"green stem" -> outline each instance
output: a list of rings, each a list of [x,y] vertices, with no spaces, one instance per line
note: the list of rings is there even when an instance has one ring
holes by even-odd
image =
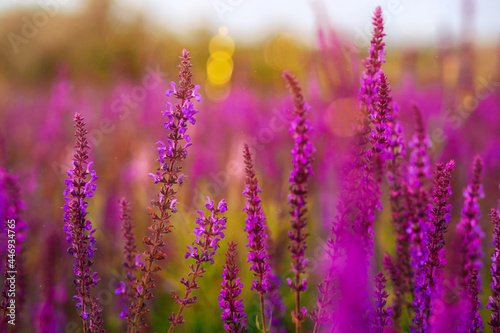
[[[260,293],[260,298],[261,312],[263,328],[263,333],[267,333],[267,326],[265,314],[264,293]]]

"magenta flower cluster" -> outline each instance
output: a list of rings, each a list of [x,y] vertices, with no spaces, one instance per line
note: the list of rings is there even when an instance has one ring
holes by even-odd
[[[494,251],[491,257],[491,265],[490,270],[492,278],[492,282],[490,286],[492,293],[486,306],[492,312],[488,323],[494,333],[500,333],[500,263],[500,214],[498,210],[492,208],[490,216],[492,218],[492,222],[494,226],[494,236],[492,244],[494,248]]]
[[[203,277],[206,270],[202,265],[205,261],[214,264],[214,258],[215,252],[219,247],[218,242],[225,237],[224,232],[227,218],[217,216],[227,211],[227,204],[223,198],[217,205],[208,197],[206,197],[207,203],[204,207],[211,212],[207,217],[202,210],[198,210],[199,217],[195,218],[198,226],[193,229],[196,239],[192,246],[187,246],[189,250],[186,254],[185,258],[193,258],[195,261],[195,265],[188,265],[191,271],[188,275],[187,279],[183,277],[179,280],[185,288],[185,293],[183,297],[179,296],[172,290],[172,297],[180,307],[177,313],[173,312],[168,319],[171,324],[168,333],[172,332],[177,325],[184,323],[183,310],[196,302],[197,296],[190,296],[194,290],[200,288],[195,279]]]
[[[432,295],[440,292],[439,288],[442,281],[443,268],[446,266],[446,260],[444,242],[444,234],[451,217],[451,206],[448,202],[449,198],[452,193],[451,188],[451,175],[455,166],[454,160],[445,164],[438,164],[436,168],[434,183],[435,189],[432,196],[433,200],[433,204],[429,204],[428,211],[428,215],[427,230],[428,240],[426,245],[428,254],[426,259],[424,265],[419,267],[415,277],[415,287],[414,291],[415,295],[413,302],[415,313],[415,317],[413,321],[415,325],[411,327],[413,332],[427,332],[430,327],[429,321],[431,316],[431,307]]]
[[[216,213],[223,213],[227,211],[227,204],[223,198],[215,208],[213,200],[208,197],[204,198],[208,203],[204,206],[213,214],[207,218],[202,210],[198,210],[199,217],[196,218],[196,223],[198,226],[193,229],[196,239],[193,246],[187,245],[189,251],[186,253],[185,258],[194,258],[197,264],[208,261],[212,264],[214,264],[213,256],[215,255],[215,251],[219,248],[218,242],[225,237],[223,230],[227,229],[225,226],[226,218],[216,218]]]
[[[249,249],[247,262],[251,262],[250,270],[254,270],[254,276],[258,278],[252,282],[252,289],[263,295],[269,287],[268,276],[270,271],[270,267],[268,263],[269,257],[267,253],[268,247],[266,241],[267,239],[265,219],[261,205],[261,201],[259,196],[260,190],[253,166],[251,154],[247,145],[244,146],[244,157],[246,166],[245,170],[246,174],[246,184],[243,193],[247,199],[244,210],[247,214],[245,230],[248,234],[248,245]]]
[[[380,271],[374,279],[375,285],[375,289],[374,293],[375,299],[374,310],[371,315],[373,324],[377,333],[383,333],[384,327],[390,326],[391,322],[391,318],[390,318],[393,314],[391,307],[387,307],[387,299],[389,296],[385,289],[387,280],[384,276]]]
[[[201,87],[194,82],[190,52],[181,50],[178,81],[170,82],[165,109],[154,118],[148,111],[161,109],[166,88],[131,89],[145,100],[121,108],[134,107],[129,120],[109,126],[104,134],[89,129],[78,111],[73,118],[76,143],[71,151],[71,163],[62,167],[65,176],[63,197],[55,182],[45,181],[40,192],[36,186],[41,175],[27,167],[20,172],[19,182],[4,165],[6,149],[0,132],[0,221],[4,221],[4,234],[0,236],[0,275],[4,275],[0,303],[0,331],[60,332],[78,322],[76,330],[91,333],[114,331],[133,333],[163,330],[282,333],[365,332],[381,333],[484,332],[500,333],[500,213],[492,208],[490,227],[480,213],[490,204],[498,179],[497,142],[450,132],[448,120],[431,114],[432,109],[469,103],[475,86],[463,78],[470,74],[464,61],[457,73],[449,73],[447,51],[435,60],[440,64],[439,89],[424,90],[424,80],[416,87],[415,54],[404,54],[405,71],[399,76],[392,65],[385,67],[384,14],[379,6],[373,14],[372,35],[367,57],[356,67],[357,55],[344,52],[346,43],[325,25],[319,34],[321,49],[293,74],[284,69],[279,89],[288,90],[291,100],[279,95],[281,106],[272,95],[257,98],[236,74],[227,84],[217,85],[209,79],[204,87],[208,101],[201,105]],[[44,150],[34,158],[39,164],[51,159],[49,138],[63,137],[62,124],[66,110],[78,106],[71,102],[70,80],[61,76],[53,96],[45,101],[50,113],[39,132]],[[467,130],[485,127],[498,131],[500,116],[493,113],[500,101],[495,82],[489,85],[474,111],[467,114]],[[35,209],[51,199],[49,188],[57,189],[64,211],[64,222],[53,228],[48,223],[38,224]],[[145,172],[143,149],[127,149],[126,136],[144,136],[151,146],[153,169]],[[34,289],[27,274],[40,269],[40,299],[26,293]],[[8,326],[13,302],[23,320],[28,311],[34,320]],[[68,247],[67,266],[32,259],[54,258]],[[21,197],[31,198],[44,192],[41,202],[32,199],[25,211]],[[144,202],[145,193],[152,193],[150,206],[132,204]],[[487,249],[484,243],[493,229],[492,249]],[[483,122],[479,115],[486,110],[493,121]],[[41,255],[28,248],[32,243],[41,248]],[[68,312],[66,304],[76,302],[76,311]],[[116,260],[117,245],[122,247],[122,260]],[[129,154],[132,161],[124,164],[121,154]],[[241,62],[239,50],[235,52],[235,65]],[[92,114],[84,119],[93,124],[96,119]],[[34,220],[28,227],[23,214]],[[119,191],[130,194],[119,200]],[[280,77],[270,68],[268,76]],[[242,74],[240,67],[235,66],[234,73]],[[227,170],[215,171],[223,164]],[[10,282],[14,271],[17,281]],[[109,111],[114,114],[114,100]],[[319,70],[308,72],[312,65]]]
[[[237,267],[237,257],[236,244],[233,242],[228,242],[228,250],[226,253],[226,262],[224,266],[224,270],[222,274],[223,282],[221,282],[222,288],[220,292],[219,301],[220,307],[218,308],[223,310],[221,317],[225,324],[224,329],[231,333],[237,333],[248,328],[246,322],[247,315],[244,312],[243,298],[238,299],[238,297],[241,293],[243,286],[239,277],[237,277],[239,270]]]
[[[310,110],[310,108],[304,100],[299,83],[291,73],[284,71],[283,77],[293,98],[294,108],[294,118],[291,123],[289,130],[294,141],[294,145],[291,151],[293,168],[290,174],[289,180],[290,184],[290,193],[288,196],[288,202],[290,206],[291,224],[291,229],[289,233],[290,244],[289,249],[292,258],[291,267],[291,271],[294,275],[293,279],[287,277],[287,284],[296,294],[296,303],[295,310],[292,311],[292,316],[298,330],[300,331],[300,323],[305,320],[307,311],[305,307],[301,307],[300,302],[300,293],[304,292],[307,288],[307,281],[305,278],[301,280],[301,275],[304,274],[307,266],[307,258],[305,258],[307,231],[307,220],[306,216],[307,210],[307,203],[306,199],[308,191],[307,185],[309,178],[313,176],[312,165],[313,155],[316,151],[310,139],[310,133],[312,129],[309,120],[305,117]]]

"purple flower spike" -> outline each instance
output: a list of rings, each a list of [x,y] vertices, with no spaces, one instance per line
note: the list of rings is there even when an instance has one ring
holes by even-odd
[[[331,319],[332,307],[332,297],[335,293],[335,289],[333,281],[333,277],[331,273],[327,272],[325,277],[322,282],[318,286],[318,291],[317,302],[315,308],[310,313],[310,317],[315,323],[315,328],[314,333],[318,330],[320,323],[327,323]]]
[[[376,118],[376,136],[371,136],[376,150],[384,148],[384,140],[388,140],[383,153],[387,169],[387,176],[390,193],[390,204],[392,215],[392,223],[395,229],[396,241],[396,253],[394,262],[390,257],[392,265],[392,271],[386,268],[393,284],[395,297],[393,305],[393,327],[399,327],[399,319],[402,314],[402,309],[406,302],[404,294],[410,290],[411,269],[410,266],[410,242],[408,230],[409,225],[406,212],[404,191],[405,183],[400,170],[401,161],[405,154],[405,147],[403,141],[401,125],[397,119],[397,105],[392,99],[390,87],[385,74],[381,69],[381,75],[380,88],[378,94],[379,99]],[[386,264],[386,257],[384,257],[384,264]],[[386,119],[384,127],[384,114]],[[397,282],[393,279],[397,277]]]
[[[373,122],[376,126],[372,130],[370,136],[370,140],[373,146],[373,152],[379,153],[386,149],[388,142],[387,132],[388,127],[387,123],[389,119],[392,106],[392,98],[390,95],[390,88],[385,74],[381,69],[380,72],[380,84],[379,82],[377,101],[375,111],[373,117]]]
[[[356,122],[350,142],[349,156],[342,168],[342,186],[338,196],[337,207],[337,214],[333,222],[327,251],[330,261],[327,274],[318,287],[319,295],[316,309],[311,314],[315,323],[314,332],[318,332],[321,322],[333,330],[343,330],[343,323],[348,323],[356,330],[366,332],[369,328],[367,314],[370,306],[368,290],[366,288],[368,275],[369,257],[373,248],[373,225],[376,209],[381,209],[380,192],[380,182],[382,177],[376,174],[375,162],[379,161],[384,152],[376,153],[372,148],[372,143],[381,148],[389,141],[385,138],[388,133],[389,110],[388,92],[381,92],[384,100],[379,104],[380,69],[383,62],[382,57],[384,53],[383,32],[383,24],[381,8],[377,7],[373,19],[374,29],[368,58],[363,64],[366,69],[361,80],[361,84],[358,94],[359,110],[356,116]],[[378,130],[383,131],[383,135],[375,138]],[[346,268],[345,259],[353,264]],[[376,132],[372,132],[373,124]],[[382,107],[382,112],[376,111]],[[351,320],[356,315],[356,321]],[[360,297],[353,297],[354,293]],[[377,167],[383,164],[378,162]]]
[[[400,330],[400,325],[399,321],[402,314],[403,308],[405,304],[405,292],[407,287],[405,283],[406,282],[402,273],[400,269],[396,264],[393,259],[387,252],[384,256],[383,261],[384,266],[389,276],[391,283],[393,287],[394,299],[394,305],[392,308],[392,313],[391,315],[393,319],[392,321],[393,327]]]
[[[75,146],[76,152],[72,161],[73,169],[68,170],[69,180],[64,181],[68,189],[64,190],[66,203],[64,210],[65,229],[70,247],[67,251],[76,259],[73,268],[76,277],[75,281],[77,292],[77,307],[80,311],[80,317],[83,321],[83,332],[103,331],[103,325],[101,309],[97,298],[91,295],[90,289],[96,286],[99,280],[96,272],[93,273],[91,268],[94,262],[90,259],[96,249],[93,247],[95,240],[92,234],[95,230],[91,227],[91,222],[86,219],[88,203],[85,198],[93,196],[96,186],[91,183],[98,179],[93,171],[89,171],[93,163],[88,161],[88,152],[89,146],[86,136],[87,132],[83,118],[80,114],[76,113],[74,119],[76,129],[75,134],[77,140]]]
[[[360,89],[358,95],[358,100],[361,106],[366,108],[367,115],[373,120],[376,116],[376,103],[380,81],[380,70],[382,63],[386,61],[381,57],[385,55],[384,50],[385,44],[383,43],[384,31],[383,21],[381,7],[377,7],[374,13],[373,22],[374,29],[368,56],[363,62],[363,64],[366,69],[363,73]]]
[[[410,243],[410,255],[411,257],[410,264],[413,277],[424,264],[428,254],[427,245],[428,240],[427,231],[427,208],[431,199],[427,186],[428,180],[431,176],[431,172],[430,161],[428,153],[430,146],[430,140],[426,132],[425,126],[420,109],[414,103],[413,108],[415,114],[416,126],[415,133],[409,145],[412,149],[410,160],[408,180],[408,185],[403,187],[403,191],[405,199],[405,204],[406,212],[405,217],[409,223],[407,232]],[[414,290],[413,281],[410,281],[409,289]]]
[[[247,198],[246,207],[242,210],[247,212],[246,224],[245,229],[248,235],[248,243],[247,245],[250,249],[248,256],[247,262],[252,262],[250,268],[257,279],[253,281],[251,289],[256,291],[260,296],[262,323],[263,327],[267,327],[265,314],[266,314],[264,303],[264,295],[270,286],[268,278],[271,269],[268,263],[269,261],[267,240],[268,236],[266,232],[267,228],[263,211],[261,206],[259,194],[261,190],[259,187],[257,178],[254,170],[251,153],[247,144],[245,144],[243,153],[245,166],[246,180],[246,184],[243,193]]]
[[[448,202],[451,193],[451,175],[454,169],[455,164],[453,160],[445,164],[437,164],[434,181],[433,205],[429,204],[427,229],[428,239],[427,248],[428,254],[424,265],[420,267],[415,277],[415,296],[413,302],[416,315],[413,321],[412,332],[428,332],[429,326],[429,319],[431,315],[431,302],[433,294],[439,293],[438,287],[442,278],[442,271],[446,263],[444,237],[447,225],[451,218],[451,206]]]
[[[478,271],[475,267],[467,277],[467,297],[468,305],[467,322],[465,327],[467,332],[481,332],[484,328],[479,310],[480,308],[479,291]]]
[[[470,183],[464,191],[463,195],[465,199],[462,211],[462,217],[456,228],[457,248],[460,254],[459,266],[460,272],[459,276],[461,281],[459,281],[464,290],[467,285],[467,280],[471,278],[472,271],[477,268],[478,272],[482,267],[482,258],[484,257],[481,245],[481,241],[484,237],[484,233],[481,228],[479,221],[481,215],[478,200],[484,196],[481,183],[481,176],[483,165],[481,158],[476,155],[473,165],[473,177]],[[481,288],[481,280],[478,273],[477,280]]]
[[[254,276],[259,279],[253,281],[252,290],[256,290],[259,294],[263,295],[269,287],[268,276],[270,269],[268,263],[269,257],[267,253],[268,247],[266,241],[267,237],[265,219],[264,214],[261,207],[259,195],[261,191],[255,173],[252,161],[252,157],[247,144],[245,144],[244,149],[246,180],[246,185],[243,193],[247,199],[246,207],[242,210],[247,212],[246,225],[245,230],[248,234],[248,243],[247,245],[250,249],[248,256],[247,262],[252,262],[250,269],[254,271]]]
[[[230,241],[228,251],[225,253],[226,259],[222,276],[224,280],[221,284],[222,287],[219,298],[220,305],[219,309],[223,310],[221,317],[225,324],[224,327],[225,331],[232,333],[238,333],[247,328],[246,321],[247,316],[244,312],[244,307],[242,303],[243,299],[236,299],[241,293],[242,284],[237,276],[239,272],[236,260],[237,257],[236,244]]]
[[[294,279],[289,281],[288,285],[296,294],[296,306],[292,314],[297,329],[300,333],[300,325],[306,316],[300,305],[300,293],[308,289],[305,280],[301,281],[300,275],[305,273],[307,262],[305,255],[307,232],[307,219],[305,216],[307,212],[307,207],[306,196],[308,192],[307,185],[309,178],[313,175],[312,168],[313,155],[316,151],[310,140],[311,127],[308,120],[305,118],[306,114],[310,109],[304,101],[298,82],[291,73],[284,71],[283,76],[287,84],[288,89],[293,97],[294,107],[294,116],[289,131],[292,135],[294,140],[294,145],[291,152],[292,158],[293,169],[290,173],[289,182],[291,183],[290,188],[289,200],[291,219],[291,231],[289,231],[289,236],[291,243],[289,247],[292,259],[291,266],[291,270],[294,275]]]
[[[117,290],[117,293],[124,294],[126,299],[124,307],[124,311],[120,313],[119,317],[126,320],[129,327],[132,325],[132,320],[135,314],[133,307],[133,304],[135,299],[138,281],[137,276],[137,268],[145,265],[139,262],[141,255],[137,253],[133,231],[133,227],[130,204],[127,199],[124,198],[119,201],[121,213],[123,239],[125,240],[124,251],[124,265],[126,273],[126,283],[119,281],[120,286]]]
[[[431,142],[427,134],[421,110],[420,110],[416,104],[413,104],[413,108],[416,120],[416,128],[415,133],[409,145],[413,149],[410,156],[409,177],[409,181],[410,185],[416,188],[424,186],[426,182],[431,176],[430,157],[429,159],[428,151],[431,146]]]
[[[481,158],[476,155],[473,165],[473,176],[471,181],[463,193],[465,199],[462,211],[462,217],[456,228],[456,247],[458,251],[458,275],[459,281],[464,297],[467,302],[468,315],[465,320],[464,324],[468,331],[472,332],[476,332],[479,327],[482,327],[482,319],[475,313],[479,311],[480,303],[478,294],[481,289],[481,280],[479,272],[482,267],[482,259],[484,256],[482,249],[481,242],[484,237],[479,221],[481,215],[478,200],[484,196],[481,181],[481,176],[483,165]]]
[[[391,323],[390,317],[393,315],[391,306],[386,308],[388,294],[385,290],[385,285],[387,281],[382,272],[379,272],[374,279],[376,285],[375,286],[376,290],[374,291],[375,301],[374,309],[371,315],[372,317],[372,327],[374,327],[376,333],[383,333],[384,327],[388,327]]]
[[[492,282],[490,286],[493,294],[489,297],[489,301],[486,307],[491,310],[490,320],[488,323],[491,328],[493,333],[500,333],[500,263],[500,214],[496,209],[492,209],[490,216],[494,225],[494,237],[493,241],[494,251],[491,258],[491,265],[490,270],[492,278]]]
[[[383,209],[380,200],[380,187],[381,177],[375,176],[376,162],[383,166],[379,153],[384,150],[388,140],[386,130],[387,126],[389,101],[387,82],[384,83],[383,92],[379,95],[381,83],[381,66],[383,62],[384,48],[383,37],[385,36],[381,8],[377,7],[374,14],[373,21],[374,28],[368,57],[363,62],[365,69],[358,94],[358,100],[360,107],[357,117],[357,121],[353,143],[353,168],[360,169],[358,177],[351,186],[358,186],[358,204],[359,211],[354,222],[353,228],[368,256],[372,253],[373,244],[373,225],[376,209]]]
[[[192,82],[191,64],[188,50],[184,49],[180,57],[181,61],[179,66],[180,70],[179,75],[180,80],[178,84],[171,82],[172,89],[167,91],[165,95],[174,97],[178,101],[174,106],[167,102],[167,110],[161,113],[166,119],[164,126],[168,133],[166,140],[157,142],[157,149],[159,166],[156,173],[149,173],[155,184],[160,184],[160,189],[156,199],[152,201],[152,205],[157,209],[149,208],[153,222],[150,228],[152,235],[142,240],[149,248],[145,255],[145,263],[141,270],[145,275],[138,279],[139,284],[135,290],[137,291],[132,311],[134,314],[131,324],[130,331],[136,331],[146,324],[145,316],[150,310],[144,301],[154,297],[152,291],[155,287],[152,273],[162,269],[156,263],[166,258],[166,254],[163,251],[165,244],[163,236],[171,232],[173,226],[170,222],[172,215],[178,211],[179,203],[176,198],[176,185],[183,186],[183,176],[181,163],[185,160],[188,154],[187,148],[192,145],[190,136],[186,134],[190,124],[195,124],[194,116],[198,113],[193,104],[192,99],[200,100],[196,92],[198,88]]]
[[[184,323],[184,319],[182,313],[185,308],[189,307],[196,302],[197,296],[190,297],[192,291],[199,288],[196,279],[202,276],[207,270],[201,266],[204,262],[209,262],[214,265],[214,256],[218,247],[218,242],[225,237],[223,230],[225,231],[226,217],[217,217],[221,213],[227,211],[227,205],[223,199],[216,205],[210,198],[206,197],[208,202],[205,206],[211,213],[207,217],[203,211],[198,211],[200,217],[196,217],[196,224],[199,226],[194,228],[194,232],[196,236],[196,240],[192,246],[188,246],[189,251],[186,255],[186,259],[193,258],[195,261],[195,265],[189,265],[191,271],[188,275],[187,279],[181,277],[180,282],[185,286],[185,295],[181,298],[172,290],[172,297],[180,307],[177,313],[173,313],[169,318],[171,325],[168,331],[170,333],[178,325]]]
[[[28,226],[22,218],[22,211],[26,205],[21,199],[19,182],[13,174],[8,173],[4,167],[0,164],[0,223],[2,223],[1,251],[6,261],[2,264],[4,278],[3,287],[1,291],[2,299],[0,303],[0,331],[5,332],[9,331],[12,309],[12,302],[15,301],[16,311],[23,311],[26,297],[26,282],[25,258],[26,238]],[[12,292],[12,271],[16,271],[15,278],[15,293]],[[54,281],[48,281],[47,286],[51,285]],[[16,242],[12,249],[12,241]],[[51,307],[49,299],[47,305]]]

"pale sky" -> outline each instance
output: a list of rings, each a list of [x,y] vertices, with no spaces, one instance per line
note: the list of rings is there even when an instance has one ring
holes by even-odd
[[[115,0],[113,12],[120,17],[126,17],[127,9],[135,13],[142,12],[151,23],[177,33],[181,32],[187,34],[194,28],[202,26],[215,33],[221,25],[227,27],[230,35],[240,42],[251,42],[258,41],[275,32],[285,32],[293,34],[306,41],[315,41],[316,19],[313,3],[322,3],[325,10],[321,10],[322,15],[327,15],[333,26],[357,38],[367,29],[371,28],[369,24],[374,8],[379,5],[382,7],[386,20],[387,43],[424,44],[436,44],[443,30],[454,39],[459,37],[463,19],[463,0],[311,0]],[[496,43],[500,40],[500,0],[476,0],[471,21],[474,33],[479,40]],[[47,3],[58,3],[60,7],[69,10],[81,7],[83,0],[0,0],[0,12],[16,6],[29,5],[40,6]]]

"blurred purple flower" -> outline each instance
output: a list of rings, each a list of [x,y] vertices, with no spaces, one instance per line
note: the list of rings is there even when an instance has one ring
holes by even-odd
[[[490,286],[492,294],[489,298],[489,301],[486,307],[491,310],[490,320],[488,323],[491,328],[493,333],[500,333],[500,263],[500,215],[497,209],[492,209],[490,216],[494,225],[494,235],[492,243],[494,250],[491,259],[491,265],[490,270],[492,278],[492,282]]]
[[[405,298],[405,292],[407,292],[407,286],[405,283],[405,277],[400,268],[396,264],[393,259],[390,255],[386,253],[383,259],[383,264],[389,276],[393,289],[394,299],[392,309],[392,323],[393,327],[397,330],[401,329],[400,323],[399,321],[402,314],[404,305],[408,305]]]
[[[428,205],[431,199],[426,186],[431,175],[430,161],[428,153],[430,146],[430,141],[426,133],[425,126],[420,109],[413,103],[413,108],[416,120],[416,129],[409,146],[412,148],[410,159],[408,178],[408,184],[403,187],[403,191],[405,200],[405,217],[409,224],[407,232],[410,243],[410,254],[411,258],[410,262],[412,279],[419,274],[420,269],[425,263],[428,253],[427,246],[428,242],[427,225],[428,217],[427,213]],[[408,288],[413,291],[415,281],[410,280]]]
[[[427,244],[428,255],[423,266],[420,266],[415,276],[415,294],[413,302],[415,311],[414,324],[411,328],[413,332],[427,332],[429,329],[429,319],[431,315],[431,302],[434,294],[441,292],[438,289],[441,282],[443,269],[446,264],[444,241],[444,234],[447,228],[447,225],[451,218],[451,206],[448,202],[449,198],[452,193],[451,188],[451,176],[456,162],[452,160],[445,165],[437,163],[434,181],[433,205],[429,204],[428,209],[428,213],[427,232],[429,240]]]
[[[430,141],[425,131],[425,127],[420,109],[415,105],[413,105],[416,119],[416,128],[415,133],[410,144],[412,151],[410,158],[408,186],[405,195],[407,202],[407,218],[412,222],[409,230],[411,245],[411,253],[412,259],[411,264],[414,271],[418,270],[418,267],[423,264],[423,261],[426,256],[426,234],[427,206],[430,199],[429,194],[425,187],[426,180],[431,177],[430,164],[428,153],[430,146]]]
[[[138,267],[144,267],[144,263],[139,264],[140,254],[137,254],[135,239],[133,232],[133,227],[130,204],[126,198],[122,198],[119,202],[120,208],[120,218],[122,222],[122,226],[123,238],[125,242],[123,251],[124,255],[124,263],[123,263],[126,273],[126,283],[119,281],[119,288],[116,289],[116,294],[122,294],[126,296],[126,301],[124,306],[124,310],[120,314],[120,319],[126,319],[128,328],[132,327],[132,320],[135,315],[133,304],[135,299],[138,281],[136,274]]]
[[[370,304],[368,292],[366,288],[368,262],[373,246],[373,225],[376,208],[381,209],[379,177],[376,175],[374,153],[370,146],[372,136],[372,123],[381,130],[386,131],[385,118],[385,109],[379,116],[376,111],[379,107],[378,94],[380,82],[380,68],[384,61],[383,24],[381,8],[377,6],[373,20],[374,30],[368,57],[363,63],[366,69],[361,80],[361,84],[358,94],[359,110],[357,114],[353,135],[350,141],[350,154],[342,172],[342,184],[337,203],[337,214],[331,228],[332,234],[328,242],[328,255],[331,261],[326,275],[318,288],[320,294],[316,309],[311,313],[316,324],[314,329],[316,333],[321,322],[328,322],[327,328],[342,330],[350,326],[352,330],[366,331],[369,327],[367,315]],[[380,148],[386,144],[385,134],[379,138],[372,141]],[[383,100],[382,107],[389,107],[388,101]],[[346,261],[351,264],[345,266]]]
[[[462,211],[462,216],[460,221],[457,225],[456,230],[457,247],[460,254],[460,270],[459,274],[461,286],[466,287],[468,277],[474,269],[480,270],[482,266],[482,259],[484,256],[481,245],[481,241],[484,237],[484,233],[480,225],[479,220],[481,216],[478,200],[484,197],[481,181],[481,175],[483,167],[483,163],[480,157],[476,156],[473,163],[473,177],[470,183],[464,191],[463,195],[465,199]],[[477,280],[480,286],[481,280],[478,272]]]
[[[4,231],[1,238],[0,252],[5,260],[1,271],[5,277],[1,294],[4,298],[0,303],[0,330],[7,331],[9,326],[8,322],[11,318],[9,317],[11,302],[15,300],[15,305],[16,313],[23,311],[27,288],[26,283],[26,276],[24,252],[25,252],[27,232],[27,225],[22,216],[22,212],[25,206],[20,196],[20,186],[18,181],[14,175],[9,173],[3,166],[0,166],[0,223],[4,223],[0,230]],[[15,293],[14,298],[11,291],[12,275],[12,271],[16,272],[14,276],[15,286]]]
[[[479,296],[480,290],[478,278],[478,269],[473,268],[471,273],[467,275],[467,292],[466,290],[467,298],[467,319],[465,328],[467,332],[481,332],[484,328],[480,312],[480,303]]]
[[[384,148],[382,144],[386,138],[387,144],[383,153],[384,158],[387,168],[387,178],[388,180],[390,205],[392,214],[392,223],[395,229],[396,243],[395,260],[390,262],[392,270],[388,270],[390,279],[393,285],[395,298],[393,305],[393,326],[399,327],[399,319],[401,316],[403,307],[406,303],[405,295],[410,289],[409,285],[411,277],[410,260],[410,241],[408,231],[409,223],[408,223],[404,192],[403,188],[406,186],[400,168],[401,161],[405,155],[405,146],[403,141],[401,124],[397,118],[399,110],[397,105],[392,99],[390,87],[385,74],[381,69],[380,84],[378,95],[378,110],[377,117],[382,118],[386,113],[385,130],[378,128],[385,123],[379,120],[377,129],[378,136],[382,138],[378,139],[379,149]],[[386,257],[384,257],[384,264],[386,264]]]
[[[422,112],[416,104],[413,104],[413,110],[415,115],[416,125],[415,133],[410,141],[409,146],[412,150],[410,157],[410,161],[408,179],[410,185],[416,188],[423,187],[427,179],[431,178],[431,173],[430,160],[428,152],[431,146],[431,142],[426,132],[426,128],[424,122]]]
[[[354,164],[355,168],[360,170],[352,186],[358,186],[358,207],[359,211],[353,225],[354,231],[358,236],[362,247],[366,250],[367,254],[371,253],[373,246],[373,224],[375,216],[375,208],[382,209],[380,198],[380,183],[375,174],[374,155],[384,150],[387,143],[386,124],[389,101],[386,90],[379,97],[379,91],[381,83],[381,66],[383,62],[384,48],[383,37],[385,37],[381,7],[376,7],[372,23],[374,27],[368,56],[363,62],[364,70],[358,94],[358,100],[360,107],[357,117],[356,131],[353,143]],[[371,129],[373,124],[376,129]],[[369,146],[370,141],[373,147]]]

